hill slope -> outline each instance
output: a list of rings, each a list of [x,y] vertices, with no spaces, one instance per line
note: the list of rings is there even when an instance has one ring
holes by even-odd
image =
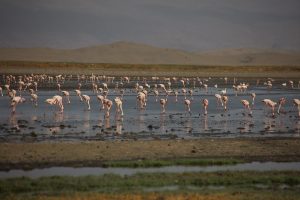
[[[0,60],[36,61],[63,62],[101,63],[117,63],[140,64],[182,64],[205,65],[286,65],[300,65],[300,52],[280,51],[276,51],[256,49],[228,49],[217,51],[192,53],[180,50],[154,47],[147,45],[128,42],[117,42],[107,45],[102,45],[76,49],[62,49],[40,48],[0,48]]]

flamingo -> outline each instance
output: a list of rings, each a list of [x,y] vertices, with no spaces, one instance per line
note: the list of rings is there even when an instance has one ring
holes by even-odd
[[[106,111],[105,117],[109,117],[110,115],[110,110],[113,104],[111,100],[107,99],[104,99],[103,101]]]
[[[275,108],[275,105],[276,107],[277,103],[272,101],[273,100],[267,99],[263,99],[262,102],[264,102],[266,106],[267,106],[271,107],[272,111],[272,115],[274,118],[275,114],[275,110],[274,112]]]
[[[75,90],[76,94],[76,95],[80,97],[80,101],[83,101],[82,97],[81,92],[80,90]]]
[[[64,96],[66,97],[68,105],[69,103],[70,105],[70,96],[69,92],[64,90],[65,91],[61,91]]]
[[[246,109],[248,109],[250,114],[252,114],[252,110],[251,110],[249,101],[245,100],[241,100],[241,102],[245,108]]]
[[[104,98],[105,100],[104,96],[100,95],[97,95],[97,99],[101,102],[102,106],[102,109],[104,109]]]
[[[252,99],[252,105],[254,105],[255,97],[256,99],[256,94],[254,93],[249,94],[251,95]]]
[[[222,100],[224,104],[224,109],[226,112],[227,108],[228,96],[222,96],[222,97],[221,101]]]
[[[185,88],[182,88],[181,90],[184,96],[184,99],[186,99],[186,93],[187,93]]]
[[[187,99],[185,101],[184,99],[185,108],[186,106],[186,111],[189,112],[190,116],[191,115],[191,111],[190,107],[191,101]]]
[[[188,92],[190,95],[191,100],[193,100],[193,90],[191,89],[189,90],[188,91]]]
[[[205,110],[205,113],[203,114],[207,115],[207,108],[209,104],[209,103],[208,99],[204,99],[202,102],[202,104]]]
[[[11,104],[10,105],[12,108],[12,113],[14,114],[16,110],[16,106],[21,103],[25,102],[25,98],[19,97],[21,96],[15,96],[17,97],[13,97],[11,100]]]
[[[217,104],[218,106],[220,101],[221,104],[223,108],[223,104],[222,97],[220,94],[215,94],[215,96],[217,99]]]
[[[58,95],[53,96],[52,98],[48,99],[45,100],[45,102],[51,105],[57,105],[60,110],[61,114],[63,112],[64,108],[63,104],[62,97]]]
[[[159,93],[157,89],[154,89],[153,92],[155,96],[155,101],[157,102],[158,101],[158,97]]]
[[[82,95],[82,99],[87,103],[88,109],[88,110],[92,109],[90,107],[90,97],[87,95]]]
[[[185,81],[184,80],[180,80],[180,81],[183,86],[184,89],[185,87]]]
[[[8,95],[11,99],[15,97],[17,92],[15,92],[17,91],[13,89],[9,91],[8,94]]]
[[[298,115],[300,118],[300,99],[293,99],[293,102],[296,107],[297,105],[298,111]]]
[[[31,94],[31,100],[34,104],[36,108],[38,105],[37,101],[38,97],[37,94]]]
[[[221,94],[224,95],[226,95],[227,91],[226,87],[224,90],[221,90]]]
[[[176,104],[178,100],[178,91],[176,90],[174,91],[175,99]]]
[[[286,99],[283,97],[279,99],[278,104],[279,105],[278,108],[277,113],[280,114],[280,110],[283,104],[284,105],[286,103]]]
[[[165,111],[165,107],[167,102],[167,98],[165,99],[160,99],[160,103],[162,111],[162,113],[163,113],[167,112]]]
[[[78,83],[78,90],[80,90],[82,85],[81,83]]]
[[[122,117],[124,115],[122,107],[122,100],[118,97],[117,96],[114,100],[116,105],[116,114],[120,113]]]
[[[205,90],[206,93],[208,93],[208,85],[207,84],[203,84],[203,86]]]
[[[139,108],[142,109],[146,107],[146,94],[143,92],[139,92],[137,96],[137,100],[139,103]]]
[[[58,91],[61,91],[61,86],[58,82],[58,85],[57,83]]]

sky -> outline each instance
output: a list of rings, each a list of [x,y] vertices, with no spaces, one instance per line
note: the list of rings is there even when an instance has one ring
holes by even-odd
[[[180,49],[188,51],[202,51],[233,48],[254,48],[296,50],[300,51],[300,0],[294,0],[47,0],[0,0],[0,47],[25,47],[76,48],[106,44],[121,41],[125,41],[146,44],[159,47]]]

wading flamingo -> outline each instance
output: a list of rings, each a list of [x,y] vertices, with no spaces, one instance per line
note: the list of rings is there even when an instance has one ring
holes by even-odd
[[[104,109],[104,98],[105,100],[104,96],[100,95],[97,95],[97,99],[101,102],[102,106],[102,109]]]
[[[103,101],[105,108],[106,112],[105,117],[109,117],[110,115],[110,110],[113,104],[113,102],[112,101],[108,99],[104,99]]]
[[[229,99],[228,100],[228,96],[222,96],[222,99],[221,99],[224,105],[224,109],[226,112],[227,108],[227,103]]]
[[[122,100],[118,97],[117,96],[114,100],[116,105],[116,115],[119,114],[121,114],[122,117],[124,115],[122,107]]]
[[[137,96],[137,99],[139,106],[140,109],[144,109],[146,106],[146,96],[144,92],[139,92]]]
[[[53,96],[52,98],[48,99],[45,100],[45,102],[51,105],[55,105],[59,107],[57,108],[59,108],[61,113],[63,112],[64,108],[63,104],[62,97],[58,95]]]
[[[82,97],[81,92],[80,90],[75,90],[77,96],[79,96],[81,102],[82,101],[83,101]]]
[[[241,102],[245,108],[246,109],[248,109],[250,114],[252,114],[252,110],[251,110],[249,101],[245,100],[241,100]]]
[[[65,96],[66,97],[68,105],[69,103],[70,105],[70,96],[69,92],[64,90],[65,91],[61,91],[64,97]]]
[[[298,115],[300,118],[300,99],[293,99],[293,102],[296,107],[297,105],[298,111]]]
[[[165,108],[167,102],[167,98],[165,99],[160,99],[161,110],[163,110],[160,112],[165,113],[165,111],[166,113]]]
[[[253,106],[255,101],[256,95],[255,93],[254,93],[249,94],[251,95],[252,99],[252,104]]]
[[[222,108],[223,106],[222,96],[219,94],[215,94],[215,96],[217,100],[217,104],[218,106],[220,101]]]
[[[91,110],[90,105],[90,97],[87,95],[82,95],[82,98],[86,103],[88,107],[88,110]]]
[[[184,99],[185,108],[186,106],[186,111],[189,112],[190,116],[191,115],[191,111],[190,107],[191,101],[187,99],[185,101]]]
[[[15,96],[17,97],[13,97],[11,100],[11,104],[10,105],[12,108],[12,113],[14,114],[16,110],[16,106],[21,103],[25,102],[25,98],[19,97],[21,96]]]
[[[286,103],[286,99],[283,97],[279,99],[278,104],[279,105],[278,108],[277,113],[280,114],[280,110],[282,106]]]
[[[203,99],[202,104],[205,110],[205,113],[203,114],[207,115],[207,108],[209,104],[209,103],[208,99]]]
[[[272,115],[274,118],[275,114],[275,108],[277,104],[277,103],[269,99],[263,99],[262,102],[264,102],[266,106],[270,107],[272,110]]]

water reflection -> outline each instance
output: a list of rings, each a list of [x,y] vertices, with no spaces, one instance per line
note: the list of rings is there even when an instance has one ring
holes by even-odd
[[[105,129],[107,129],[111,127],[110,124],[110,117],[108,116],[109,117],[104,117]]]
[[[90,128],[90,111],[84,111],[83,116],[83,128],[87,130],[91,129]]]
[[[116,124],[116,133],[118,134],[122,134],[123,124],[123,118],[121,115],[118,119],[117,117],[115,122]]]
[[[53,120],[55,123],[59,123],[63,122],[64,116],[64,114],[60,112],[54,112],[53,116]]]
[[[160,130],[162,131],[163,134],[166,130],[166,121],[165,123],[166,119],[166,114],[165,113],[161,113],[160,116],[159,120],[160,118],[160,124],[159,122],[160,126]]]

